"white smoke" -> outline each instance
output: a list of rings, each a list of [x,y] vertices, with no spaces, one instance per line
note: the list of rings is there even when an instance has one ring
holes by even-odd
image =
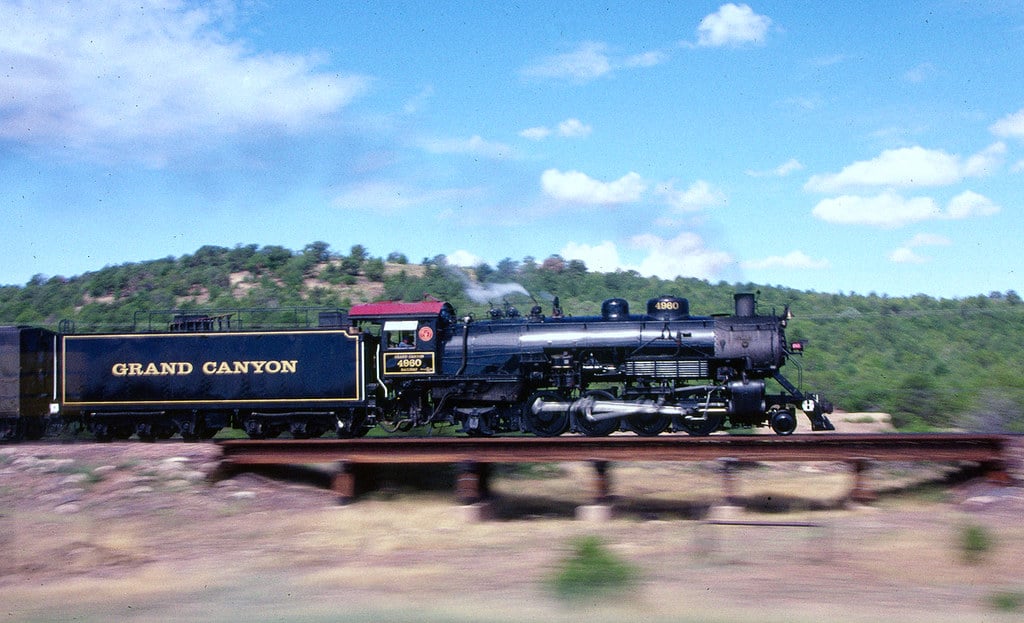
[[[503,283],[490,283],[484,284],[473,280],[462,270],[450,265],[446,267],[453,276],[457,278],[462,284],[466,295],[474,302],[480,304],[496,302],[512,294],[521,294],[530,298],[529,292],[521,285],[513,282]]]
[[[529,293],[520,285],[516,283],[507,283],[485,284],[469,281],[468,278],[464,284],[466,295],[473,301],[477,303],[486,303],[496,301],[513,294],[520,294],[530,297]]]

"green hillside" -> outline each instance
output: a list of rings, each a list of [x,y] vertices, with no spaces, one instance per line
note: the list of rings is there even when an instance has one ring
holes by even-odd
[[[731,312],[734,292],[757,292],[760,310],[781,312],[788,304],[796,317],[789,324],[788,337],[809,342],[802,369],[804,386],[823,392],[845,411],[881,410],[891,413],[901,428],[958,427],[991,431],[1024,431],[1024,303],[1014,291],[954,299],[804,292],[777,286],[643,277],[634,272],[597,273],[589,271],[582,261],[566,261],[560,257],[511,259],[465,271],[449,266],[443,255],[412,263],[400,252],[377,258],[359,244],[342,253],[322,242],[315,242],[296,252],[279,246],[238,245],[232,248],[205,246],[190,255],[107,267],[75,277],[34,276],[25,286],[0,286],[0,323],[56,327],[61,320],[72,320],[79,331],[130,329],[141,315],[156,310],[194,310],[255,308],[284,309],[309,306],[346,308],[354,303],[390,299],[419,300],[425,295],[453,302],[459,313],[485,317],[490,305],[512,304],[525,311],[537,301],[548,313],[552,297],[558,296],[567,315],[596,314],[604,298],[625,297],[634,311],[643,310],[647,299],[666,293],[687,297],[694,315]],[[798,371],[787,368],[787,375],[795,378]]]

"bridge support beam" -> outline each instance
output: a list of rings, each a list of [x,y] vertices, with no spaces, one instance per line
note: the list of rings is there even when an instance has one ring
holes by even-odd
[[[330,488],[337,496],[339,505],[346,505],[354,502],[359,496],[374,490],[378,486],[376,466],[372,464],[360,463],[343,460],[335,461],[335,470],[332,475]]]
[[[592,503],[577,507],[575,511],[576,518],[580,520],[601,522],[611,520],[614,516],[613,498],[610,469],[610,462],[605,460],[592,460],[591,465],[594,471],[591,485]]]
[[[1013,484],[1013,478],[1010,473],[1006,462],[1001,460],[982,462],[981,467],[987,481],[993,484],[1008,486]]]
[[[849,461],[853,471],[853,482],[849,498],[850,501],[860,504],[868,504],[875,501],[878,496],[870,484],[868,471],[873,462],[871,459],[863,458],[858,458]]]
[[[354,501],[359,490],[357,483],[357,470],[355,465],[347,461],[342,460],[336,462],[336,468],[331,480],[331,489],[337,497],[339,505],[346,505]]]
[[[458,463],[458,471],[456,483],[456,495],[461,504],[475,504],[487,500],[490,496],[490,485],[491,467],[490,463],[471,461],[463,461]]]

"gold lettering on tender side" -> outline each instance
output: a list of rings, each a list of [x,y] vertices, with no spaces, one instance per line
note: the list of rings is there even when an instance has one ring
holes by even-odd
[[[191,374],[194,369],[193,363],[185,362],[150,362],[146,363],[136,362],[119,362],[112,365],[111,374],[118,377],[141,376],[183,376]]]
[[[208,361],[203,363],[200,368],[203,374],[210,375],[274,374],[296,374],[298,360],[237,360],[235,361]],[[118,362],[111,365],[111,375],[118,377],[149,376],[186,376],[191,374],[196,367],[190,362]]]
[[[246,360],[244,361],[207,361],[202,364],[201,369],[204,374],[211,375],[271,374],[296,374],[298,360]]]

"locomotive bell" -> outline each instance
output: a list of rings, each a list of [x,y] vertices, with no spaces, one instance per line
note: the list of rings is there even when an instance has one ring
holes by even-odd
[[[681,319],[689,316],[688,299],[670,296],[661,296],[649,300],[647,304],[647,314],[649,318],[656,320],[661,320],[665,321]]]

